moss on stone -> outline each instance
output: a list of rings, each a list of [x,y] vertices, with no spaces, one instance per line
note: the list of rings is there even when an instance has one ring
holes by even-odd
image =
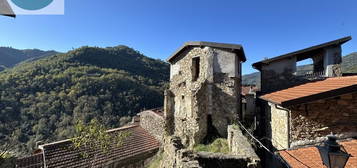
[[[219,138],[215,140],[210,144],[205,145],[203,144],[196,145],[193,150],[197,152],[206,152],[223,153],[229,153],[229,150],[228,143],[227,139],[221,138]]]

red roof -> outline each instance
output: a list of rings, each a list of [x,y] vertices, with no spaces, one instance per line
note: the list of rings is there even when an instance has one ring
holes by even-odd
[[[316,147],[303,147],[305,148],[300,148],[292,150],[289,150],[279,151],[280,156],[293,168],[325,168],[327,167],[323,165],[319,152]],[[356,168],[357,166],[357,140],[355,139],[353,140],[345,141],[340,143],[352,157],[350,157],[347,163],[345,168]]]
[[[119,131],[129,131],[131,132],[130,136],[125,139],[122,146],[118,147],[115,145],[113,145],[108,153],[104,153],[100,151],[95,151],[90,149],[76,150],[72,148],[71,149],[72,143],[70,140],[66,140],[43,145],[44,155],[45,159],[45,163],[48,168],[60,167],[64,168],[85,167],[91,164],[91,167],[101,167],[110,163],[116,162],[128,164],[127,161],[133,162],[140,161],[144,158],[152,157],[158,151],[160,144],[157,140],[138,125],[131,125],[107,131],[110,133],[116,133]],[[81,157],[81,153],[83,153],[83,151],[87,152],[91,157],[85,158]],[[117,142],[112,142],[115,144]]]
[[[43,154],[41,153],[37,154],[35,154],[33,155],[20,158],[19,157],[16,161],[16,168],[43,168]]]
[[[311,82],[293,87],[264,95],[260,97],[260,98],[273,103],[283,105],[287,105],[303,103],[320,99],[326,98],[333,97],[344,94],[353,92],[357,92],[357,76],[349,76],[345,77],[339,77],[329,78],[319,81]]]

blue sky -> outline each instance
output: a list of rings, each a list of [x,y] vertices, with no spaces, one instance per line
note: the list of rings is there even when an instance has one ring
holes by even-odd
[[[251,68],[251,64],[266,57],[270,58],[279,55],[349,35],[356,38],[343,46],[343,55],[357,51],[357,0],[351,0],[271,0],[251,0],[247,1],[239,0],[107,0],[100,1],[87,0],[65,0],[65,15],[59,16],[19,16],[15,19],[0,16],[0,46],[9,46],[22,49],[27,48],[37,48],[47,50],[57,50],[63,52],[85,45],[106,47],[124,44],[134,48],[146,55],[154,58],[165,59],[186,41],[208,41],[243,44],[248,61],[244,63],[243,73],[249,73],[255,71]]]

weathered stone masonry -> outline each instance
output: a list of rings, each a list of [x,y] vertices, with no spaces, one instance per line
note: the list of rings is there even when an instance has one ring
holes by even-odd
[[[171,75],[170,89],[167,93],[166,102],[171,105],[165,105],[167,121],[172,123],[166,124],[174,127],[171,132],[175,132],[175,134],[182,138],[182,143],[187,146],[192,146],[202,142],[207,135],[208,124],[208,120],[211,120],[213,126],[221,137],[227,137],[227,127],[237,118],[240,111],[240,82],[240,61],[236,53],[221,49],[206,47],[193,47],[179,55],[181,59],[171,65]],[[194,67],[193,59],[199,59],[199,67]],[[194,76],[198,69],[198,73],[197,77]]]
[[[241,91],[241,62],[245,61],[243,49],[240,45],[204,42],[188,42],[176,52],[173,56],[168,59],[171,65],[170,82],[170,88],[165,91],[164,109],[165,127],[166,133],[164,137],[163,148],[163,162],[161,162],[161,167],[166,168],[198,168],[203,167],[208,168],[225,167],[229,168],[232,167],[258,167],[259,163],[259,159],[248,141],[240,131],[233,129],[227,130],[238,118],[240,113],[241,99],[240,95]],[[226,138],[231,136],[230,154],[205,152],[192,152],[193,146],[204,143],[209,143],[216,138],[221,137]],[[245,142],[246,147],[241,146],[237,142]],[[239,153],[236,151],[247,151],[248,149],[250,153]]]
[[[302,143],[310,141],[312,142],[320,139],[331,133],[338,134],[338,136],[345,137],[357,136],[357,93],[352,93],[333,98],[311,102],[306,104],[300,105],[291,106],[291,142],[293,146],[298,145]]]
[[[332,133],[337,134],[340,138],[357,136],[357,93],[351,93],[336,97],[314,101],[307,103],[283,108],[272,103],[269,103],[271,111],[271,137],[273,146],[277,149],[284,149],[300,145],[312,144],[323,140],[328,134]]]
[[[159,141],[162,143],[162,139],[163,141],[165,122],[163,116],[160,115],[151,110],[147,110],[140,113],[140,126],[150,133],[153,136]]]

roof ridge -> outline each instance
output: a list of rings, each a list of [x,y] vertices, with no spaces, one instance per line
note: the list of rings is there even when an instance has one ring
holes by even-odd
[[[241,44],[223,43],[214,42],[200,41],[189,41],[187,42],[186,42],[178,49],[168,58],[166,60],[167,62],[171,62],[184,50],[188,47],[195,46],[206,46],[210,47],[217,48],[231,49],[239,53],[239,56],[241,56],[243,62],[247,61],[246,60],[246,56],[245,56],[243,47]]]
[[[302,49],[291,52],[277,56],[276,56],[272,58],[266,59],[256,62],[252,64],[253,68],[258,69],[260,69],[262,64],[266,64],[268,63],[277,61],[291,57],[293,57],[303,53],[309,52],[323,48],[335,45],[341,45],[351,40],[352,38],[351,36],[347,36],[341,38],[316,45],[315,45]]]
[[[117,128],[110,129],[106,131],[107,133],[116,132],[114,131],[119,131],[131,128],[137,127],[140,125],[136,125],[134,124],[132,125],[127,125]],[[49,143],[41,145],[38,146],[43,147],[54,145],[55,145],[63,143],[70,142],[71,140],[71,138],[66,139],[62,140]]]

